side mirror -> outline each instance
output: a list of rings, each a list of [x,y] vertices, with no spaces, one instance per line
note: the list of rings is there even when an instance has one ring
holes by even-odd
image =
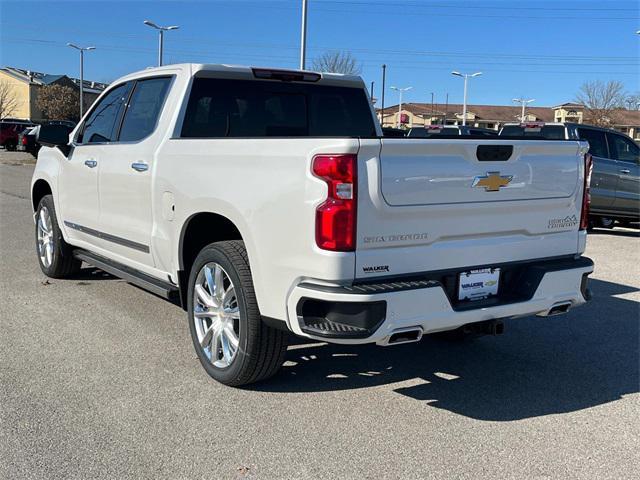
[[[57,147],[67,156],[70,150],[69,145],[69,135],[74,128],[67,125],[55,124],[44,124],[39,127],[36,138],[36,142],[43,146]]]

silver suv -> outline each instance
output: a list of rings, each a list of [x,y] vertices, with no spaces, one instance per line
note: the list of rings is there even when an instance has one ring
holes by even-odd
[[[617,131],[588,125],[569,123],[551,123],[531,122],[523,123],[505,124],[498,135],[502,136],[550,139],[579,139],[588,141],[593,159],[593,168],[591,184],[591,222],[593,226],[612,228],[617,220],[623,227],[632,222],[640,221],[640,147],[629,137]]]

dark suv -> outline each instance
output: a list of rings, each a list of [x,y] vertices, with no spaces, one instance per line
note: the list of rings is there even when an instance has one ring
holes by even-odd
[[[524,123],[522,124],[505,124],[500,132],[500,136],[552,139],[578,139],[588,141],[593,159],[593,167],[591,183],[591,212],[593,225],[609,228],[613,227],[616,220],[625,226],[632,222],[640,221],[640,147],[630,137],[614,130],[581,124],[567,123]]]

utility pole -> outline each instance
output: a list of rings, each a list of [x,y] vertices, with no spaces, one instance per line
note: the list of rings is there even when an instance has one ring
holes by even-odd
[[[382,80],[381,101],[381,116],[380,120],[381,126],[382,128],[384,125],[384,119],[385,91],[386,69],[386,64],[382,64]]]
[[[444,116],[444,120],[443,124],[446,126],[447,117],[448,113],[449,95],[447,91],[446,96],[446,100]]]
[[[522,97],[520,98],[515,98],[514,97],[513,102],[520,104],[522,106],[521,117],[520,116],[521,122],[525,122],[525,113],[526,105],[535,101],[535,99],[526,99]]]
[[[95,47],[92,46],[88,47],[80,47],[76,45],[71,43],[67,43],[67,47],[68,46],[77,50],[80,52],[80,103],[79,101],[80,109],[80,118],[82,118],[84,111],[84,76],[84,52],[86,51],[95,50]]]
[[[300,58],[300,69],[305,71],[306,65],[306,46],[307,24],[307,12],[308,0],[302,0],[302,7],[301,30],[301,35]]]
[[[390,88],[399,92],[399,100],[398,121],[398,128],[401,128],[401,121],[402,101],[402,96],[404,92],[412,89],[412,87],[407,87],[401,88],[393,86],[390,87]]]
[[[374,94],[374,86],[375,82],[373,81],[371,81],[370,96],[373,102]]]
[[[143,23],[146,25],[158,30],[159,34],[159,38],[158,61],[158,66],[163,66],[163,36],[165,31],[174,30],[178,29],[180,26],[165,26],[167,27],[160,26],[149,20],[145,20]]]
[[[454,70],[451,75],[462,77],[464,79],[464,83],[463,106],[463,121],[462,125],[466,127],[467,113],[467,99],[468,79],[481,75],[482,75],[482,72],[478,72],[471,74],[463,74]]]
[[[432,119],[435,113],[434,108],[434,92],[431,92],[431,117]],[[433,120],[430,120],[430,124],[431,122]]]

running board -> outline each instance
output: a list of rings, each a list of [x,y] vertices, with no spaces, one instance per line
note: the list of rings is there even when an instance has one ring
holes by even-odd
[[[150,292],[167,299],[173,301],[179,300],[179,292],[178,287],[172,284],[150,276],[144,273],[101,256],[85,250],[78,249],[73,252],[74,257],[106,272],[122,279]]]

